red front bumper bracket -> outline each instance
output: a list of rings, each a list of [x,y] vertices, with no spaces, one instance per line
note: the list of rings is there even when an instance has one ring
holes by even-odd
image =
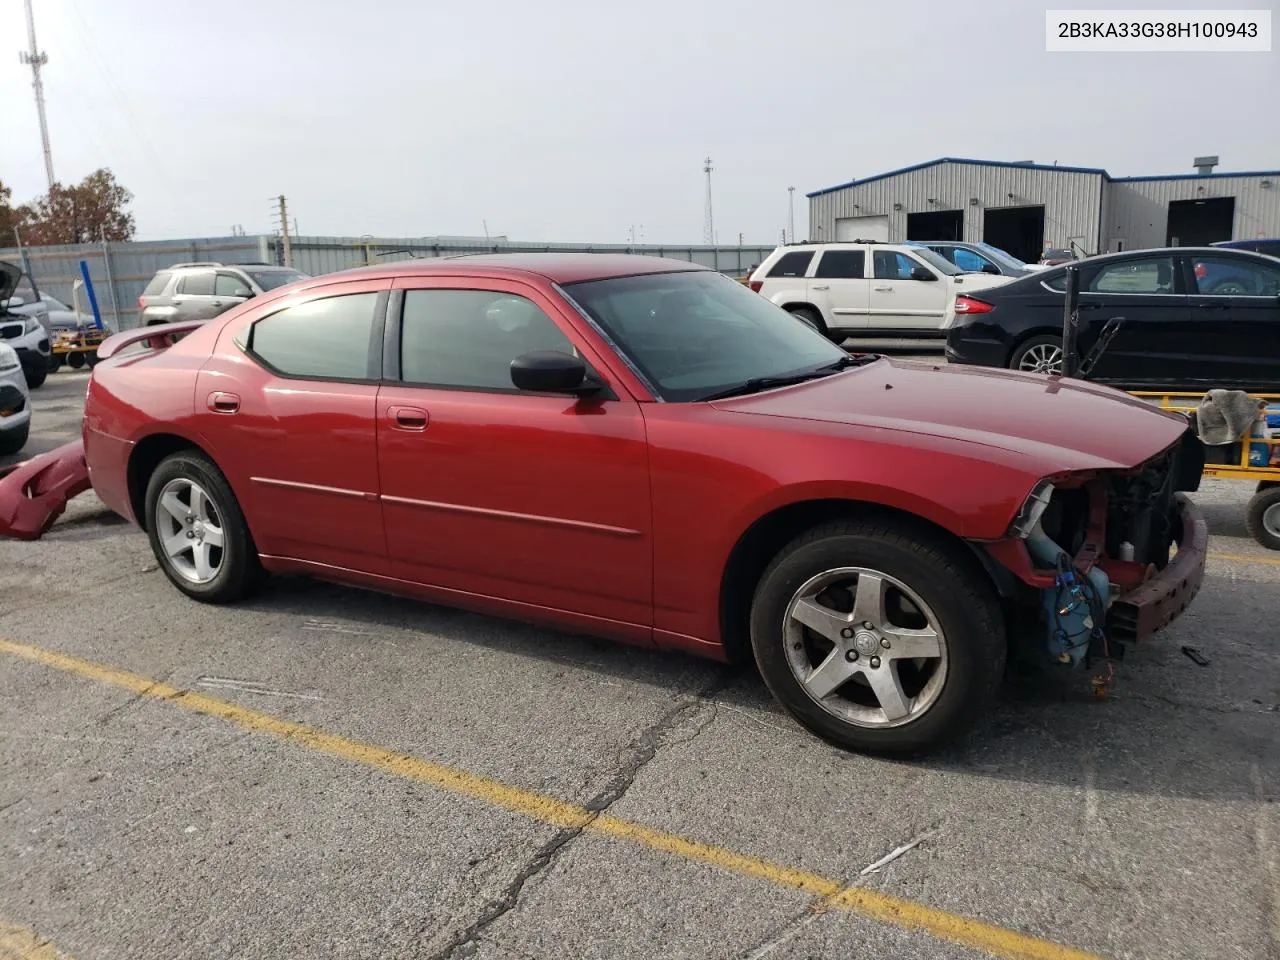
[[[0,469],[0,536],[26,540],[39,539],[63,513],[69,500],[91,488],[82,440],[77,440],[13,466]]]

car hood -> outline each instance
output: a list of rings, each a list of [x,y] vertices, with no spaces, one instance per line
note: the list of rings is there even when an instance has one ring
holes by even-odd
[[[10,298],[17,286],[22,276],[22,269],[10,262],[0,261],[0,301],[4,301]]]
[[[1126,469],[1139,465],[1172,445],[1188,429],[1187,419],[1113,389],[1086,382],[1014,371],[882,358],[871,364],[815,381],[713,403],[718,409],[748,414],[850,425],[882,441],[887,430],[901,435],[904,445],[918,444],[926,437],[942,437],[1001,451],[1043,475],[1067,471]]]

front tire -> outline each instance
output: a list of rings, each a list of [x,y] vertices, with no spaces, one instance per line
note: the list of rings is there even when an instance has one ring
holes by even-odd
[[[145,521],[153,552],[162,571],[180,591],[197,601],[215,604],[230,603],[249,595],[263,578],[257,550],[235,497],[221,471],[209,458],[193,451],[183,451],[165,458],[151,475],[145,496]]]
[[[48,367],[47,362],[42,359],[36,363],[30,364],[24,364],[23,371],[25,380],[29,389],[36,389],[40,387],[45,383],[48,373]]]
[[[800,536],[780,552],[758,583],[751,611],[751,643],[764,681],[779,703],[808,730],[844,749],[880,755],[911,756],[934,751],[964,732],[993,698],[1002,677],[1007,653],[1003,617],[992,585],[963,550],[930,532],[899,523],[858,521],[827,523]]]
[[[1061,336],[1049,335],[1039,335],[1028,339],[1017,347],[1011,356],[1008,367],[1014,370],[1052,374],[1062,374],[1063,342]]]

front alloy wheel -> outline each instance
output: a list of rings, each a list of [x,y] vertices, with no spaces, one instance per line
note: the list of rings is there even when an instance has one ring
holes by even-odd
[[[817,574],[797,590],[787,609],[785,631],[788,663],[794,676],[817,705],[841,721],[868,728],[899,726],[926,712],[940,694],[947,677],[947,646],[936,616],[924,601],[901,581],[881,571],[858,567],[843,567]]]

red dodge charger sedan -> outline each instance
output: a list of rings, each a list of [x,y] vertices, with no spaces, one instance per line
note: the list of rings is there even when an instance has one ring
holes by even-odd
[[[777,701],[812,732],[849,749],[897,755],[929,751],[962,731],[994,694],[1011,651],[1022,649],[1069,666],[1109,656],[1174,619],[1199,588],[1205,561],[1205,523],[1183,491],[1195,488],[1200,466],[1186,420],[1115,391],[1057,377],[851,355],[732,279],[688,263],[640,256],[529,254],[408,261],[311,278],[260,296],[210,321],[118,333],[102,347],[85,402],[84,448],[92,486],[109,507],[144,527],[166,577],[191,599],[220,604],[246,596],[269,572],[296,573],[724,660],[752,657]]]

